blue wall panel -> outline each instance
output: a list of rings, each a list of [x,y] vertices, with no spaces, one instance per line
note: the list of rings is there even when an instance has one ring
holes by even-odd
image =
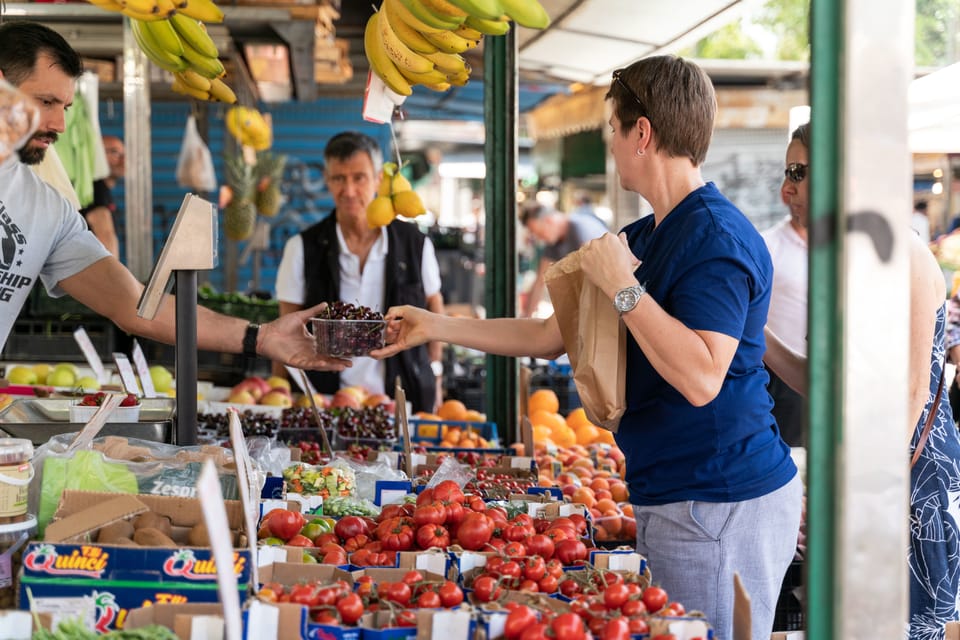
[[[387,156],[391,155],[389,127],[365,122],[361,119],[362,101],[354,99],[325,99],[310,103],[289,103],[260,109],[272,115],[274,134],[273,153],[288,155],[283,188],[286,201],[279,214],[271,220],[270,247],[262,254],[259,278],[260,289],[272,293],[276,274],[285,241],[291,236],[325,216],[334,205],[322,181],[323,148],[329,138],[344,130],[360,130],[376,138]],[[187,117],[191,111],[189,103],[165,103],[152,104],[151,116],[153,191],[153,231],[154,257],[158,256],[186,191],[176,183],[175,170]],[[223,125],[226,106],[213,104],[209,108],[209,147],[214,160],[218,181],[222,184],[225,178],[223,157],[226,131]],[[103,101],[99,107],[103,134],[123,136],[123,108],[118,102]],[[208,282],[222,291],[227,280],[224,259],[227,240],[221,237],[221,264],[216,270],[198,275],[200,282]],[[254,281],[252,260],[237,265],[236,281],[240,290],[245,291]],[[117,223],[121,241],[121,257],[125,260],[123,216]],[[122,184],[115,192],[119,211],[125,211]],[[246,243],[239,242],[237,254],[242,256]]]

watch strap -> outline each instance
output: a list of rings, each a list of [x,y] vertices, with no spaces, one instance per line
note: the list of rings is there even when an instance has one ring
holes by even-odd
[[[242,345],[243,349],[243,355],[247,357],[256,357],[257,353],[256,349],[257,345],[257,340],[261,324],[251,323],[246,327]]]

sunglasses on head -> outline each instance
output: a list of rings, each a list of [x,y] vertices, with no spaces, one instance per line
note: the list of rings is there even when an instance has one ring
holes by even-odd
[[[637,93],[624,82],[621,77],[624,69],[618,69],[613,72],[612,76],[613,80],[633,98],[641,109],[642,117],[647,117],[649,121],[649,116],[646,115],[646,110],[645,106]]]
[[[786,179],[793,183],[799,183],[803,181],[807,174],[808,165],[801,163],[789,163],[785,169],[784,172]]]

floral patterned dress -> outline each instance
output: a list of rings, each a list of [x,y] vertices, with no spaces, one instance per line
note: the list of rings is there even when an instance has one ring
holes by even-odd
[[[911,472],[909,568],[910,578],[909,640],[942,640],[944,636],[944,623],[958,619],[960,612],[958,598],[960,587],[960,436],[953,420],[947,392],[948,382],[944,380],[944,388],[937,406],[933,405],[944,365],[945,304],[938,313],[932,353],[929,398],[911,439],[911,455],[917,444],[929,411],[937,411],[926,445]]]

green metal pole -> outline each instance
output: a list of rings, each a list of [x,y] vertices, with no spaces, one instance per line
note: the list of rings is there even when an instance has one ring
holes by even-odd
[[[845,3],[832,0],[811,0],[811,188],[809,234],[810,247],[808,320],[809,324],[809,427],[807,475],[807,521],[809,545],[807,555],[807,637],[828,640],[836,637],[839,594],[837,575],[837,547],[838,503],[836,499],[838,454],[842,435],[842,327],[839,259],[842,237],[840,209],[840,166],[839,147],[843,42],[843,23]]]
[[[486,141],[485,148],[486,177],[484,187],[486,223],[485,260],[486,264],[485,287],[485,304],[488,318],[514,317],[516,309],[516,191],[518,96],[516,33],[512,28],[505,36],[486,38],[484,42],[484,112]],[[518,423],[519,403],[517,384],[518,370],[516,359],[497,356],[487,356],[486,403],[488,419],[499,425],[501,438],[517,439],[514,431]]]

